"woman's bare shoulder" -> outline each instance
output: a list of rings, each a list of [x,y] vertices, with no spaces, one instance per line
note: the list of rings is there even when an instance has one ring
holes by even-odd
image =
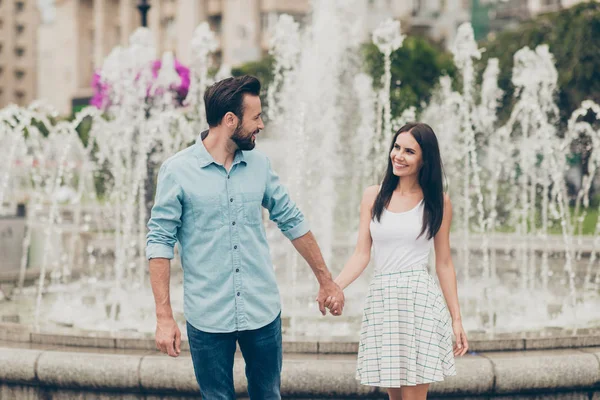
[[[363,201],[368,202],[372,204],[376,198],[378,194],[380,189],[380,185],[373,185],[366,188],[363,193]]]

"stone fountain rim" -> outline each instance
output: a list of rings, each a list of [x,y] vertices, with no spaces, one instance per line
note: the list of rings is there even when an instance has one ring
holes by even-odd
[[[156,350],[153,334],[133,332],[79,331],[75,333],[57,330],[36,330],[27,325],[16,323],[5,323],[0,323],[0,340],[38,345],[57,345],[71,347],[84,347],[129,350]],[[500,334],[493,335],[476,334],[470,335],[469,347],[471,352],[496,351],[514,351],[556,349],[567,349],[600,346],[600,329],[581,329],[570,335],[560,332],[546,336],[539,332],[524,332],[516,334]],[[345,337],[329,338],[322,340],[312,337],[291,338],[284,335],[283,348],[285,353],[328,354],[353,354],[358,352],[358,344],[354,338]],[[189,346],[187,340],[182,340],[182,350],[189,351]]]

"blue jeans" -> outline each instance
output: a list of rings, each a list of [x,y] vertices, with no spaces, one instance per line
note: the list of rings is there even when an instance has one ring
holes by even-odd
[[[228,333],[206,333],[195,328],[187,322],[188,337],[195,374],[203,400],[235,400],[233,373],[234,354],[236,350],[236,342],[238,342],[246,364],[245,372],[248,382],[248,392],[251,400],[280,400],[280,378],[282,366],[282,345],[281,320],[279,315],[274,321],[263,327],[255,330],[239,331]]]

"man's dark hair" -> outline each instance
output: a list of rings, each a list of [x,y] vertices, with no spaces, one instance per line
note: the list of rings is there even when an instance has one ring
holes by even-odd
[[[227,112],[233,112],[241,121],[243,118],[243,99],[245,94],[258,96],[260,92],[261,86],[260,82],[256,77],[246,75],[242,76],[227,78],[217,82],[208,88],[204,95],[206,116],[209,127],[217,127]]]

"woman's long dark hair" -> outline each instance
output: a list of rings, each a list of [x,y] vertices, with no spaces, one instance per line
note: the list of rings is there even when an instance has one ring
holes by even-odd
[[[444,211],[443,180],[444,173],[437,139],[431,127],[423,123],[408,123],[400,128],[394,136],[388,154],[390,154],[399,134],[406,132],[410,133],[419,145],[422,151],[422,166],[419,172],[418,181],[424,195],[424,208],[422,230],[418,237],[422,236],[427,231],[428,239],[434,238],[441,226]],[[388,163],[386,173],[372,210],[372,219],[379,221],[384,208],[388,206],[394,191],[397,187],[400,178],[393,174],[392,158],[388,157]]]

